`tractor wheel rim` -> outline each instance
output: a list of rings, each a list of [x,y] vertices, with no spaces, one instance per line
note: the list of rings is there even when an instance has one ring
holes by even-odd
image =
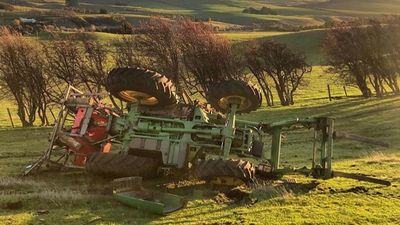
[[[239,106],[238,111],[242,111],[245,110],[251,106],[251,102],[247,100],[247,98],[240,96],[227,96],[219,99],[218,103],[219,107],[225,110],[229,109],[231,103],[233,99],[235,100],[240,99],[240,103]]]
[[[149,105],[149,106],[158,104],[159,102],[157,98],[149,94],[143,92],[128,90],[123,91],[119,92],[119,96],[123,99],[129,102],[138,102],[143,105]]]

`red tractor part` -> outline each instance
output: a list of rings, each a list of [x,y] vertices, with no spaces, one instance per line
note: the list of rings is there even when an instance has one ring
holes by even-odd
[[[111,115],[110,111],[100,106],[96,107],[90,107],[92,108],[85,107],[77,108],[76,116],[72,126],[70,134],[68,136],[74,139],[64,143],[68,146],[68,150],[74,154],[73,165],[80,166],[84,166],[86,161],[87,157],[90,153],[102,151],[105,152],[109,152],[111,147],[111,143],[95,144],[96,143],[107,138],[108,133],[107,129],[110,113]]]

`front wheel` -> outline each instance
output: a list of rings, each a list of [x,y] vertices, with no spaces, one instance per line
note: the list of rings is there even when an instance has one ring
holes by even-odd
[[[228,113],[232,99],[235,99],[235,101],[240,100],[239,106],[236,113],[248,113],[257,110],[261,105],[262,101],[262,97],[261,93],[257,87],[249,82],[238,80],[226,80],[211,86],[206,96],[208,101],[214,109],[223,113]]]

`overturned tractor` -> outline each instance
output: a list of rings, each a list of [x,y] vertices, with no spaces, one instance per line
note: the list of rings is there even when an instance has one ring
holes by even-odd
[[[27,167],[23,174],[27,175],[44,165],[55,166],[61,168],[75,167],[84,168],[90,173],[106,176],[119,177],[139,176],[145,178],[149,178],[167,174],[177,174],[181,171],[194,171],[194,175],[202,179],[217,182],[243,183],[249,184],[257,180],[274,177],[286,170],[280,169],[281,131],[295,125],[314,130],[314,142],[311,150],[312,158],[311,169],[306,172],[318,177],[329,178],[336,175],[332,170],[333,139],[337,136],[334,130],[334,119],[325,117],[315,118],[296,119],[272,123],[265,123],[240,120],[236,118],[236,114],[247,113],[260,108],[262,97],[257,87],[248,82],[233,80],[223,81],[211,86],[207,94],[208,105],[178,98],[173,82],[165,76],[152,71],[140,68],[118,68],[110,72],[107,81],[107,88],[115,106],[111,107],[100,101],[103,96],[99,94],[84,94],[73,87],[69,87],[50,138],[50,143],[46,152],[39,160]],[[338,175],[385,184],[389,183],[368,177],[353,176],[343,173],[335,173]],[[124,109],[117,107],[113,96],[126,103]],[[272,143],[268,144],[264,143],[266,135],[272,135]],[[267,155],[267,147],[270,147],[270,155]]]

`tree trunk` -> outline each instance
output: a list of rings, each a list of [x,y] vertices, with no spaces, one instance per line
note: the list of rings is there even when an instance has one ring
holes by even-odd
[[[367,85],[367,83],[365,79],[362,75],[355,73],[356,81],[356,83],[362,93],[363,97],[368,98],[372,97],[371,96],[371,92]]]
[[[256,73],[251,67],[250,69],[256,78],[263,92],[266,99],[267,103],[268,106],[272,106],[274,105],[273,100],[273,96],[270,88],[267,82],[266,83],[265,77],[264,75],[260,73]]]

